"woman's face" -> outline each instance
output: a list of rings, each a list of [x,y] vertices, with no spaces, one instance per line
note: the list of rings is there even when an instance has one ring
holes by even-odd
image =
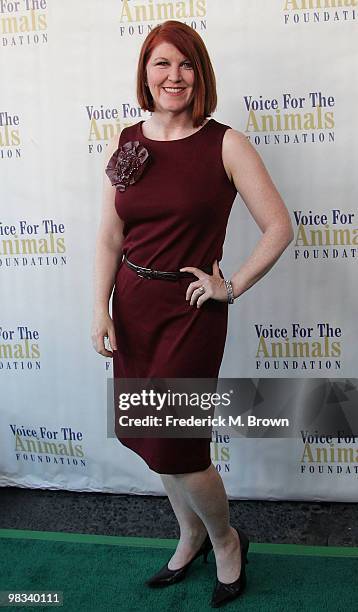
[[[181,112],[190,106],[192,100],[194,89],[194,71],[191,63],[174,45],[164,42],[156,46],[153,50],[146,67],[148,86],[153,99],[155,110],[164,111]]]

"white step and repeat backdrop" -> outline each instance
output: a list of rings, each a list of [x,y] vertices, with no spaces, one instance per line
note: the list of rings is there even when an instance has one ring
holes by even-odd
[[[0,0],[0,50],[1,72],[0,124],[0,264],[1,286],[0,340],[1,411],[0,416],[0,485],[72,490],[164,494],[159,476],[149,470],[143,460],[107,434],[107,379],[112,377],[112,363],[94,352],[90,338],[94,244],[101,206],[103,155],[109,136],[146,116],[138,107],[135,95],[136,59],[145,36],[153,26],[169,18],[183,20],[198,31],[207,45],[217,75],[219,103],[214,118],[245,133],[262,157],[291,214],[296,236],[274,268],[230,308],[229,334],[220,376],[249,379],[248,408],[276,397],[281,413],[299,414],[312,408],[316,426],[300,431],[295,438],[230,437],[213,430],[212,457],[232,498],[358,501],[358,439],[353,436],[320,437],[331,410],[339,405],[344,424],[357,410],[357,289],[355,284],[358,234],[357,187],[357,31],[358,16],[357,1],[211,0],[166,1],[148,0]],[[261,234],[238,195],[231,214],[222,266],[226,276],[231,275],[250,254]]]

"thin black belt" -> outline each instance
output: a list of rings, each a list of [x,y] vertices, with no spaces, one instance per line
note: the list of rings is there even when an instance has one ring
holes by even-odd
[[[191,277],[196,276],[189,272],[171,271],[161,271],[145,267],[139,266],[129,261],[125,255],[123,255],[122,261],[131,269],[136,272],[138,276],[143,278],[150,279],[154,279],[176,281],[184,277]],[[213,268],[209,265],[199,268],[203,271],[210,274]]]

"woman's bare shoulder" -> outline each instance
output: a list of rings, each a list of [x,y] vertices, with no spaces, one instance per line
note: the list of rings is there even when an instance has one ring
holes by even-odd
[[[231,128],[225,131],[222,150],[223,156],[223,160],[226,167],[230,169],[232,175],[237,168],[246,168],[255,164],[258,165],[262,162],[260,155],[248,138],[243,132]]]
[[[229,179],[233,181],[235,169],[242,161],[245,157],[247,160],[248,152],[248,148],[254,149],[244,133],[230,127],[230,128],[225,131],[222,146],[222,158],[225,169]]]
[[[247,142],[250,144],[247,137],[244,133],[231,127],[225,131],[224,138],[224,144],[227,149],[242,147],[247,146]]]

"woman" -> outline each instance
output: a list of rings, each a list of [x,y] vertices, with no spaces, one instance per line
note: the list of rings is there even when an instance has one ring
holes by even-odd
[[[193,29],[179,22],[167,21],[151,31],[142,45],[137,72],[137,96],[141,108],[152,112],[150,118],[126,128],[110,142],[105,162],[103,211],[96,244],[94,312],[92,334],[94,349],[105,357],[113,356],[114,378],[214,378],[218,376],[226,338],[228,306],[267,273],[294,237],[288,212],[259,155],[243,134],[210,118],[217,102],[214,72],[203,40]],[[245,533],[230,526],[228,502],[222,480],[210,460],[210,438],[126,438],[116,420],[116,435],[121,442],[142,457],[160,476],[180,526],[180,538],[176,551],[165,566],[146,583],[150,586],[167,586],[183,579],[191,562],[202,555],[205,559],[212,548],[216,559],[217,576],[211,603],[215,608],[240,595],[246,584],[245,564],[249,542]],[[238,191],[263,234],[253,253],[231,280],[224,279],[219,266],[229,213]],[[109,312],[109,300],[114,286],[111,320]],[[107,336],[113,351],[106,349],[103,341]]]

